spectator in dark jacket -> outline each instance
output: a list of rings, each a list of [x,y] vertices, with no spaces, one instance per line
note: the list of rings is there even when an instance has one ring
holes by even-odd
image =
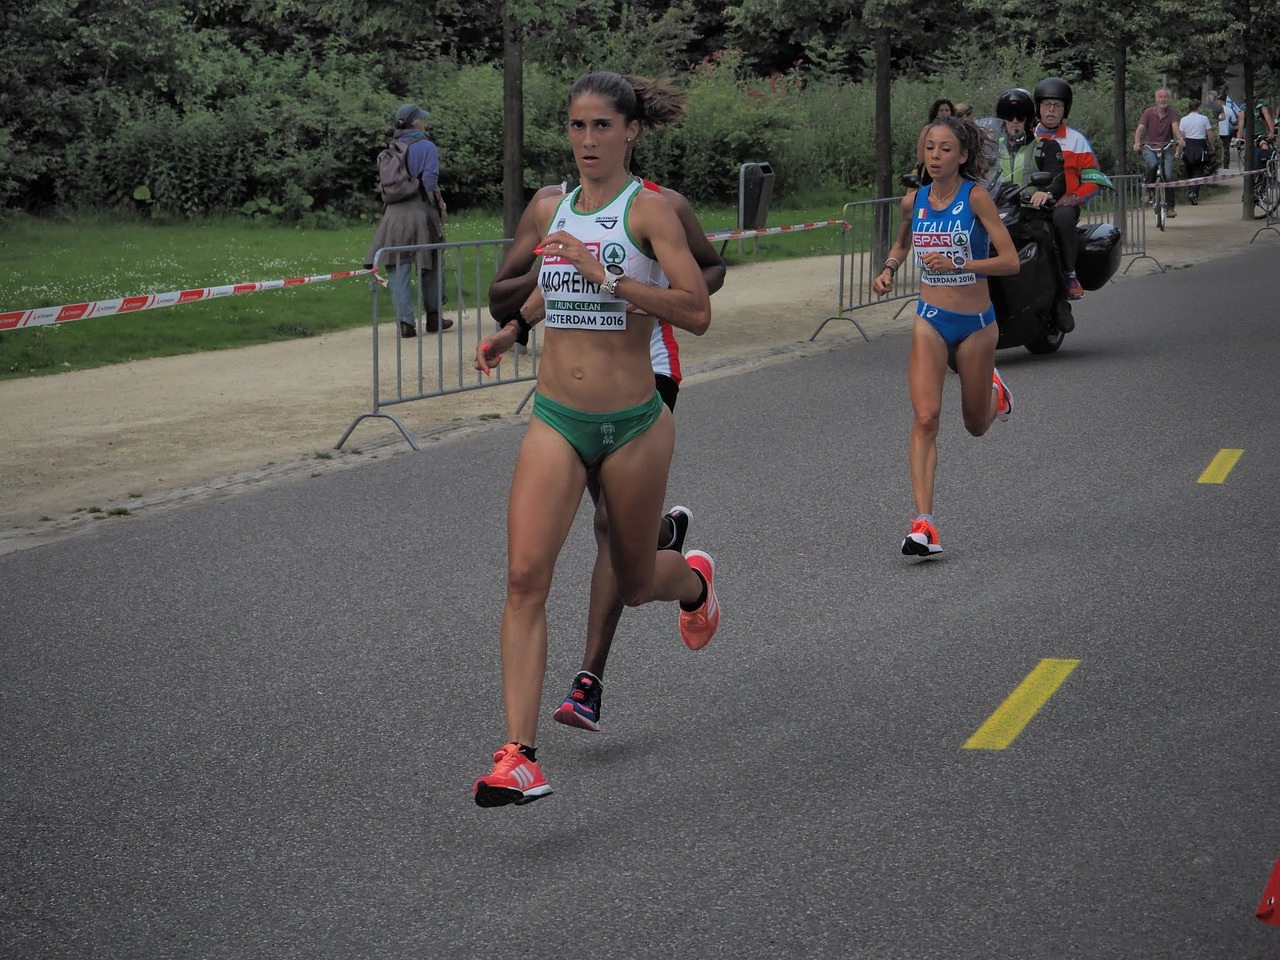
[[[430,113],[416,104],[406,103],[396,111],[394,139],[409,142],[406,160],[409,172],[421,182],[418,193],[410,198],[386,205],[365,258],[366,265],[371,266],[377,251],[383,248],[443,243],[445,239],[443,228],[447,213],[439,188],[439,155],[436,145],[425,135],[425,122]],[[425,306],[427,332],[432,333],[453,327],[453,320],[440,318],[441,286],[439,251],[403,251],[391,255],[386,267],[392,299],[402,337],[417,337],[416,304],[420,302]],[[419,272],[419,300],[415,300],[411,290],[411,280],[415,259]]]

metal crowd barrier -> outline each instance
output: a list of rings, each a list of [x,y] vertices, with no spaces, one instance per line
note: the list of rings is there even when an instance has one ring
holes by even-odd
[[[382,248],[375,253],[372,316],[373,348],[372,409],[356,417],[336,445],[341,450],[357,425],[368,418],[388,419],[416,451],[418,444],[400,420],[385,410],[403,403],[513,383],[536,381],[538,369],[538,326],[532,329],[528,348],[516,347],[493,372],[494,376],[483,376],[473,368],[473,358],[480,340],[498,328],[487,312],[487,289],[511,239]],[[389,300],[378,289],[393,282],[390,268],[403,263],[414,272],[416,280],[412,285],[419,336],[401,340],[393,308],[389,324],[382,323],[382,311]],[[418,253],[437,252],[444,266],[433,274],[441,306],[441,320],[448,316],[455,324],[447,331],[424,332],[425,301],[415,275]],[[844,226],[839,220],[707,233],[708,239],[714,241]],[[383,354],[392,347],[381,341],[389,335],[394,341],[393,359],[384,365]],[[531,386],[515,409],[518,414],[534,392]]]
[[[1163,273],[1165,267],[1146,251],[1147,219],[1149,208],[1144,201],[1142,175],[1129,174],[1111,177],[1115,191],[1101,190],[1082,208],[1081,223],[1107,222],[1118,226],[1121,231],[1121,259],[1130,259],[1123,272],[1127,274],[1129,268],[1140,259],[1151,259]]]
[[[865,339],[868,335],[852,314],[864,308],[900,301],[899,314],[920,295],[919,271],[911,255],[896,271],[889,293],[882,297],[872,290],[872,283],[879,274],[896,237],[902,196],[847,203],[841,216],[846,225],[841,234],[837,312],[822,321],[808,339],[813,341],[830,322],[843,319],[852,322]],[[1102,191],[1083,207],[1080,223],[1108,222],[1118,225],[1122,232],[1122,258],[1131,258],[1129,265],[1141,258],[1156,259],[1145,252],[1146,235],[1145,208],[1141,197],[1142,179],[1141,175],[1124,175],[1112,178],[1116,191]]]
[[[869,339],[861,324],[851,314],[859,309],[900,300],[909,301],[917,298],[919,289],[919,272],[912,257],[908,257],[895,273],[890,292],[882,298],[871,289],[871,284],[879,273],[896,236],[902,196],[846,203],[842,215],[845,225],[841,233],[837,312],[822,321],[808,339],[813,341],[829,322],[842,319],[850,321],[865,339]]]
[[[488,285],[511,241],[504,239],[383,248],[376,252],[373,264],[378,279],[370,284],[372,295],[372,409],[355,417],[334,448],[341,449],[357,426],[366,419],[378,418],[390,421],[415,451],[419,445],[401,421],[386,409],[409,402],[507,384],[537,381],[538,329],[532,330],[528,347],[515,346],[488,377],[473,369],[474,353],[481,339],[498,329],[486,308]],[[401,339],[393,303],[381,288],[391,283],[391,269],[402,264],[411,269],[418,337]],[[417,268],[418,251],[436,252],[441,268],[428,275],[438,286],[441,324],[447,318],[453,321],[451,329],[425,332],[425,302]],[[391,361],[384,361],[384,352],[391,350]],[[383,342],[384,337],[392,337],[394,346]],[[527,394],[517,407],[517,413],[528,399]],[[383,309],[391,315],[384,325]]]

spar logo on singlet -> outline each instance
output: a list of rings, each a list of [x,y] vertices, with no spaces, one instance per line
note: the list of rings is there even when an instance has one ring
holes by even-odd
[[[610,242],[604,246],[603,253],[600,258],[602,263],[606,265],[616,264],[621,265],[625,265],[626,261],[626,253],[625,249],[621,244],[614,242]]]
[[[544,253],[544,263],[549,264],[563,264],[570,263],[570,261],[554,253],[548,248]],[[601,244],[597,241],[588,241],[583,244],[587,251],[598,260],[600,259]],[[617,246],[615,243],[610,246]]]
[[[913,234],[913,243],[916,248],[925,250],[938,249],[967,248],[969,243],[969,234],[964,230],[950,231],[936,231],[924,230]]]
[[[931,223],[922,223],[912,236],[913,245],[918,253],[933,250],[945,252],[954,252],[959,256],[958,266],[967,261],[970,238],[969,232],[957,220],[950,223],[938,220]]]

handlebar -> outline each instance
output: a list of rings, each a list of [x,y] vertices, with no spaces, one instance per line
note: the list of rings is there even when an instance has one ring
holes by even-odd
[[[1147,143],[1143,145],[1146,148],[1158,153],[1162,153],[1166,151],[1171,147],[1175,146],[1176,142],[1177,141],[1171,140],[1163,144]]]
[[[1274,132],[1270,135],[1264,134],[1259,134],[1255,135],[1254,140],[1255,146],[1267,145],[1274,150],[1280,132]],[[1233,147],[1239,152],[1244,152],[1246,141],[1242,138],[1232,138],[1230,142]]]

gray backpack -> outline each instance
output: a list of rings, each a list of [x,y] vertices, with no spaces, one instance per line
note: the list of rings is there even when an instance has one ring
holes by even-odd
[[[410,173],[407,166],[407,157],[410,141],[394,139],[378,154],[377,161],[380,195],[384,203],[391,204],[408,200],[418,195],[421,184],[418,178]]]

